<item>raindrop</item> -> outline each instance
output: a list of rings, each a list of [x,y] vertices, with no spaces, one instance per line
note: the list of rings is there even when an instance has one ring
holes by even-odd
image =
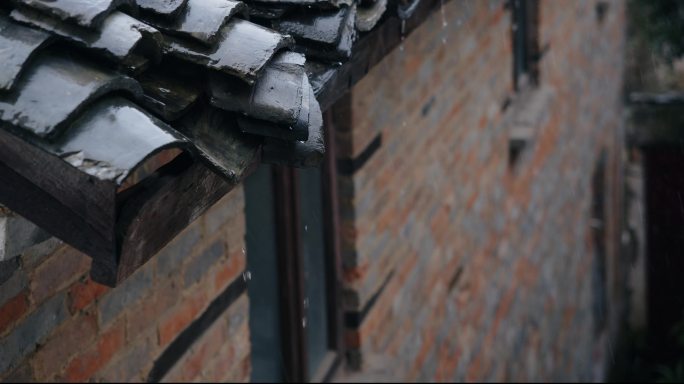
[[[302,327],[305,328],[306,328],[307,324],[307,322],[306,318],[302,318]]]
[[[400,46],[400,51],[402,52],[404,51],[404,47],[405,33],[406,24],[405,20],[402,19],[401,23],[400,36],[400,41],[401,39]]]
[[[307,309],[308,309],[309,305],[309,299],[307,298],[305,298],[303,302],[304,308]]]
[[[245,255],[246,254],[246,250],[244,246],[242,249],[242,254]]]
[[[251,278],[251,273],[248,269],[247,271],[243,272],[243,280],[246,281],[250,281],[252,277]]]
[[[444,0],[440,0],[440,9],[442,21],[442,28],[446,28],[448,25],[448,21],[447,23],[444,7]]]
[[[304,228],[305,232],[308,232],[308,225],[305,225]]]

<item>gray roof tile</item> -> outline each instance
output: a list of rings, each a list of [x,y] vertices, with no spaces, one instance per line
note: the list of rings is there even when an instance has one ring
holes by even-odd
[[[0,60],[3,64],[0,68],[0,91],[6,91],[10,89],[20,74],[36,51],[47,43],[50,35],[44,32],[19,25],[0,15]]]
[[[285,141],[273,138],[266,138],[263,150],[262,160],[267,163],[290,165],[300,167],[311,167],[321,163],[324,155],[325,149],[323,134],[322,114],[318,103],[312,103],[309,113],[308,134],[306,141]],[[315,99],[312,87],[307,87],[309,91],[309,99]]]
[[[134,80],[98,66],[80,63],[63,54],[41,56],[35,60],[23,76],[13,91],[5,95],[0,95],[0,120],[30,132],[40,137],[54,136],[59,133],[59,129],[75,117],[92,101],[112,91],[126,91],[132,94],[141,95],[141,88]]]
[[[234,117],[228,113],[219,109],[208,107],[204,107],[196,114],[188,116],[177,123],[176,127],[192,141],[198,149],[202,159],[209,164],[230,182],[235,183],[241,181],[248,168],[253,165],[259,154],[260,141],[255,137],[240,134],[237,129]]]
[[[377,23],[385,12],[387,5],[387,0],[371,0],[373,1],[363,2],[357,6],[356,25],[357,29],[362,32],[370,31]]]
[[[198,100],[201,94],[201,90],[195,79],[180,78],[177,74],[173,75],[166,71],[148,71],[144,73],[137,78],[144,90],[144,94],[141,104],[154,113],[160,116],[165,120],[170,122],[178,119],[192,107]]]
[[[153,28],[124,13],[115,11],[106,18],[99,29],[87,29],[58,19],[45,17],[35,10],[25,8],[12,10],[11,17],[16,21],[35,26],[71,41],[122,65],[126,67],[137,67],[138,57],[143,56],[158,62],[161,56],[163,39],[160,32]]]
[[[210,86],[211,103],[216,107],[250,116],[259,116],[260,119],[279,124],[291,126],[297,123],[302,103],[304,87],[303,82],[304,75],[303,55],[289,52],[282,52],[265,69],[253,87],[225,76],[216,75],[211,77]],[[287,62],[284,56],[293,58],[294,62]],[[302,59],[297,61],[297,57]]]
[[[97,102],[72,124],[69,130],[50,146],[53,152],[83,172],[102,180],[111,180],[120,185],[129,173],[147,158],[160,150],[170,147],[180,147],[186,145],[186,140],[161,121],[147,113],[130,101],[119,97],[111,97]]]
[[[158,15],[168,17],[175,17],[180,12],[184,9],[188,0],[137,0],[137,4],[142,11],[146,11],[151,12]]]
[[[120,7],[125,7],[129,9],[136,9],[132,0],[22,0],[23,4],[30,7],[60,19],[75,23],[81,26],[89,28],[97,28],[111,12]]]
[[[169,40],[168,53],[173,56],[188,61],[241,78],[248,82],[253,83],[262,69],[278,50],[290,46],[293,42],[290,37],[245,20],[233,19],[221,30],[221,38],[216,46],[208,49],[202,46],[177,39]]]
[[[246,13],[246,6],[242,2],[230,0],[188,0],[183,12],[183,14],[172,20],[163,20],[149,19],[148,22],[170,34],[192,39],[206,45],[212,46],[220,41],[221,37],[221,29],[237,12]]]
[[[370,30],[385,12],[387,0],[246,0],[242,2],[231,0],[23,0],[4,2],[0,14],[0,50],[4,65],[0,70],[0,156],[8,169],[17,174],[15,182],[44,198],[38,205],[17,199],[12,187],[0,185],[1,203],[25,209],[28,217],[89,253],[95,253],[94,277],[110,284],[136,265],[117,266],[123,251],[140,261],[151,255],[136,254],[137,240],[127,246],[117,243],[110,228],[134,228],[137,204],[147,203],[149,196],[170,196],[178,186],[186,202],[201,194],[207,203],[239,182],[258,161],[304,167],[317,165],[323,156],[322,112],[316,96],[336,71],[337,63],[350,56],[357,30]],[[79,243],[79,236],[71,235],[85,231],[101,237],[102,243]],[[55,222],[55,215],[70,213],[68,230]],[[158,238],[143,249],[150,252],[169,239]],[[180,153],[175,148],[185,152],[168,165],[159,159]],[[201,188],[193,188],[194,176],[209,181]],[[187,222],[181,217],[174,217],[178,229]],[[137,232],[125,238],[136,239]],[[156,177],[147,177],[158,170]]]

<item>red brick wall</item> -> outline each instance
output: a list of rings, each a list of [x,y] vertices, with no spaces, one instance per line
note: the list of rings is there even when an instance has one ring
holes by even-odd
[[[90,258],[54,240],[14,260],[19,263],[0,286],[0,380],[145,381],[155,362],[181,332],[185,330],[232,281],[241,278],[245,268],[243,196],[242,188],[237,188],[185,230],[163,250],[118,287],[111,289],[92,282],[88,277]],[[244,292],[190,347],[164,377],[164,381],[244,381],[249,379],[249,358],[248,301]]]
[[[338,123],[340,157],[357,157],[380,132],[383,145],[354,176],[340,176],[346,310],[362,313],[360,327],[346,330],[351,365],[392,378],[414,380],[592,379],[602,375],[607,332],[595,338],[593,331],[591,274],[595,256],[590,234],[591,178],[600,149],[608,150],[608,196],[614,196],[620,182],[621,88],[624,12],[622,2],[612,2],[602,26],[595,20],[595,1],[541,1],[541,44],[550,46],[541,63],[541,84],[556,95],[542,115],[538,132],[512,172],[508,164],[508,134],[512,117],[525,100],[516,100],[506,110],[502,107],[512,94],[510,18],[501,1],[451,0],[355,86],[351,96],[351,124]],[[100,286],[87,279],[90,259],[53,240],[0,268],[0,380],[145,380],[161,355],[245,269],[243,191],[239,187],[183,232],[159,254],[114,290]],[[248,299],[244,293],[196,339],[162,379],[166,381],[244,381],[249,379]],[[621,282],[616,245],[619,229],[615,218],[607,228],[610,297],[619,298]],[[619,199],[608,199],[608,217],[619,218]],[[617,309],[609,308],[610,330],[619,319]]]
[[[603,375],[607,333],[594,337],[592,310],[594,251],[590,235],[591,177],[601,148],[608,150],[607,185],[608,222],[607,232],[609,295],[619,297],[621,281],[616,271],[619,206],[614,186],[620,181],[619,163],[622,129],[621,102],[624,2],[611,2],[605,21],[599,24],[595,12],[596,1],[541,1],[541,45],[550,47],[541,62],[541,85],[555,95],[542,115],[538,132],[512,171],[508,164],[508,134],[512,117],[525,101],[517,99],[507,110],[501,107],[512,93],[511,18],[502,1],[451,1],[436,13],[354,87],[351,97],[351,125],[339,124],[340,157],[357,157],[380,131],[383,145],[358,172],[340,180],[347,311],[361,312],[376,294],[378,298],[358,327],[346,330],[352,365],[361,365],[362,371],[410,380],[589,380]],[[609,315],[611,325],[619,320],[616,315]]]

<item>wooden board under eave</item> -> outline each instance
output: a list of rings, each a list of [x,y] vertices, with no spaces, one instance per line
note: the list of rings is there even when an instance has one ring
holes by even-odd
[[[106,265],[93,265],[92,274],[94,279],[115,279],[114,284],[126,278],[152,257],[175,237],[179,233],[233,188],[235,185],[211,170],[201,163],[193,162],[186,154],[180,157],[159,170],[155,176],[147,178],[134,188],[133,194],[120,200],[118,212],[117,234],[119,234],[120,256],[115,275],[106,270]]]
[[[146,179],[117,196],[117,185],[93,178],[54,156],[0,128],[0,199],[7,207],[33,222],[48,232],[92,258],[91,276],[94,281],[109,286],[116,286],[151,258],[180,232],[232,189],[236,185],[211,170],[203,164],[192,160],[189,155],[182,155]],[[249,168],[243,176],[251,173]]]
[[[115,220],[116,185],[111,182],[99,180],[82,172],[55,156],[46,152],[9,132],[0,128],[0,199],[7,207],[33,222],[46,231],[112,268],[116,265]]]

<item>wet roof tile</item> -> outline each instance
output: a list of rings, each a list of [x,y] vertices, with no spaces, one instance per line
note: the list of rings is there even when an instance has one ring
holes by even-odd
[[[288,11],[290,7],[286,5],[280,4],[267,4],[251,2],[249,4],[249,16],[252,17],[267,19],[277,19],[281,17]]]
[[[137,78],[143,88],[144,94],[140,102],[147,108],[167,121],[172,121],[178,119],[196,103],[201,94],[200,86],[197,84],[196,79],[185,78],[177,75],[172,75],[165,71],[148,71]]]
[[[113,97],[98,101],[73,123],[68,131],[50,146],[55,154],[82,171],[101,180],[108,180],[121,184],[129,173],[147,158],[160,150],[171,147],[181,147],[187,144],[185,140],[164,123],[145,112],[130,101],[119,97]]]
[[[134,4],[132,0],[23,0],[22,4],[26,5],[60,19],[72,22],[84,27],[91,28],[97,28],[111,12],[117,8],[125,6],[129,9],[135,9]]]
[[[260,2],[271,4],[276,4],[299,5],[307,5],[305,6],[313,5],[317,5],[327,7],[331,6],[338,7],[344,5],[349,5],[353,3],[353,0],[257,0]]]
[[[354,27],[356,10],[355,6],[350,7],[344,6],[338,9],[326,11],[304,12],[284,17],[273,22],[274,28],[283,33],[290,34],[294,37],[307,55],[333,60],[349,57],[355,31]]]
[[[40,137],[48,137],[57,133],[60,128],[76,116],[88,103],[109,92],[116,91],[126,91],[140,96],[141,90],[137,82],[132,79],[95,65],[87,65],[62,54],[38,57],[25,72],[13,91],[0,97],[0,120],[28,131]]]
[[[326,44],[336,44],[339,40],[343,25],[349,9],[345,7],[337,10],[318,12],[306,12],[278,20],[273,22],[274,27],[284,33],[292,34],[295,38]]]
[[[22,26],[0,15],[0,50],[3,64],[0,68],[0,91],[5,91],[10,89],[34,53],[47,43],[50,35],[42,31]]]
[[[167,17],[172,17],[176,16],[179,12],[183,10],[188,0],[137,0],[137,4],[142,11],[146,11],[151,12],[155,14]]]
[[[133,66],[138,60],[137,56],[142,56],[157,61],[161,55],[163,39],[159,31],[121,12],[115,11],[106,18],[99,29],[88,29],[54,18],[48,18],[33,10],[24,8],[12,10],[11,16],[14,20],[41,28],[89,49],[125,66]],[[143,46],[145,50],[135,49]]]
[[[225,0],[188,0],[182,15],[171,21],[159,20],[147,20],[152,24],[168,33],[192,39],[207,45],[212,46],[218,42],[221,37],[220,33],[223,26],[230,20],[232,16],[239,12],[246,12],[246,6],[241,1]]]
[[[310,120],[310,112],[312,104],[318,105],[316,99],[311,97],[310,86],[305,74],[302,74],[302,94],[301,107],[298,111],[297,116],[296,123],[292,124],[279,124],[252,117],[240,117],[237,119],[238,125],[243,132],[293,141],[303,141],[308,140]]]
[[[173,56],[238,77],[252,83],[256,80],[258,74],[278,50],[290,46],[293,42],[290,37],[250,22],[239,19],[234,19],[227,23],[221,32],[221,38],[216,47],[208,49],[197,44],[181,41],[177,39],[171,40],[168,49],[168,53]]]
[[[242,113],[251,116],[258,116],[260,119],[279,124],[291,126],[297,124],[303,97],[304,59],[303,55],[291,52],[282,52],[266,67],[253,87],[237,80],[224,76],[212,76],[210,84],[211,103],[215,106],[230,111]]]
[[[188,116],[174,125],[194,143],[202,160],[231,183],[238,183],[244,176],[246,171],[255,161],[259,153],[260,145],[260,140],[240,133],[233,116],[227,112],[215,108],[205,107],[192,117]]]
[[[195,0],[0,0],[0,52],[7,55],[0,71],[0,158],[39,195],[47,198],[36,203],[13,200],[16,193],[0,183],[5,204],[14,203],[53,232],[94,257],[94,277],[109,284],[125,276],[208,206],[241,180],[259,161],[303,167],[314,166],[322,161],[324,150],[321,109],[316,97],[327,86],[343,81],[338,63],[350,57],[357,31],[371,30],[387,9],[387,0]],[[180,214],[171,208],[164,217],[175,225],[161,237],[141,231],[123,239],[112,237],[121,228],[138,228],[131,224],[142,219],[138,207],[159,207],[181,195]],[[184,152],[169,163],[148,160],[178,153]],[[62,231],[62,213],[77,230]],[[406,13],[420,0],[400,0]],[[128,257],[138,261],[121,266],[117,263]],[[91,231],[84,243],[76,234]],[[66,210],[52,204],[54,200],[65,203]],[[195,182],[199,180],[210,180],[200,189]],[[92,235],[104,240],[94,243]]]
[[[375,26],[385,12],[387,5],[387,0],[374,0],[366,2],[361,2],[357,7],[356,24],[356,28],[360,31],[364,32],[369,31]]]
[[[322,115],[319,104],[315,102],[310,104],[308,128],[308,138],[304,141],[285,141],[273,138],[266,138],[263,150],[262,159],[264,162],[277,164],[285,164],[298,167],[310,167],[318,165],[322,160],[324,155],[325,149],[323,134]],[[307,86],[310,100],[316,100],[312,88]]]

